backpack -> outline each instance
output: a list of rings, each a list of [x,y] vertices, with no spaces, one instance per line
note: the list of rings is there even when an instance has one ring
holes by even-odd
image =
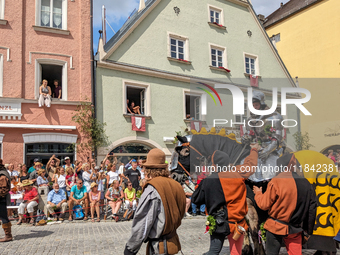
[[[77,205],[75,206],[74,206],[72,210],[73,210],[73,219],[78,220],[80,220],[84,218],[84,216],[83,209],[81,205]]]
[[[4,197],[8,194],[9,194],[10,189],[11,185],[10,184],[10,180],[6,177],[8,176],[2,175],[0,175],[0,197]]]
[[[39,209],[37,211],[37,216],[35,221],[38,222],[42,220],[45,220],[46,222],[47,218],[46,215],[43,213],[45,212]]]

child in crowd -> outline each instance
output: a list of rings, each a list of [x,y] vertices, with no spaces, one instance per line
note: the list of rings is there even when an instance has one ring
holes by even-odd
[[[104,199],[105,183],[106,177],[104,173],[104,170],[99,170],[100,168],[101,167],[97,166],[96,165],[95,170],[99,172],[97,174],[97,178],[96,182],[98,185],[98,190],[99,190],[101,195],[100,196],[100,207],[101,213],[103,209]]]
[[[71,196],[70,195],[71,190],[72,186],[74,186],[76,182],[76,174],[72,167],[67,167],[66,170],[67,175],[66,176],[66,185],[67,197]]]

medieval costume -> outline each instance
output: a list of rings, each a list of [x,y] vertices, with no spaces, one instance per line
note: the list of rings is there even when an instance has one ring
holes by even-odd
[[[181,221],[184,216],[186,200],[185,194],[180,184],[174,180],[165,176],[169,175],[165,161],[165,153],[158,149],[152,149],[148,154],[146,162],[143,165],[147,178],[151,175],[149,171],[154,171],[156,176],[147,182],[145,186],[134,217],[132,227],[132,233],[125,247],[124,255],[137,254],[143,242],[148,242],[146,254],[176,254],[182,249],[179,240],[176,230],[181,224]]]
[[[262,149],[259,153],[258,168],[254,175],[249,178],[250,181],[255,182],[260,182],[270,180],[277,174],[272,171],[263,171],[263,169],[269,169],[269,166],[275,166],[277,160],[283,152],[285,146],[283,139],[283,128],[281,123],[284,118],[276,111],[269,115],[263,115],[261,116],[253,114],[248,118],[246,127],[246,131],[242,139],[242,143],[246,143],[257,142],[261,144]],[[253,91],[253,103],[260,103],[261,107],[259,110],[267,110],[269,109],[265,102],[265,96],[263,92],[257,91]]]
[[[259,208],[263,210],[268,210],[269,217],[265,223],[264,228],[267,230],[266,235],[267,242],[266,249],[266,253],[272,255],[279,254],[282,241],[283,240],[286,246],[289,255],[297,255],[302,253],[302,234],[304,230],[310,235],[312,235],[316,216],[316,197],[314,189],[307,179],[298,175],[294,170],[296,165],[296,160],[294,154],[289,154],[282,157],[277,160],[277,166],[284,170],[269,182],[266,193],[264,193],[259,189],[254,190],[255,194],[255,200]]]
[[[231,254],[241,254],[241,252],[243,241],[243,235],[237,240],[233,240],[233,235],[238,225],[247,231],[248,227],[245,218],[248,211],[248,207],[246,201],[246,188],[245,181],[254,172],[257,165],[258,155],[257,149],[252,148],[250,154],[245,160],[243,165],[238,165],[230,170],[212,174],[202,181],[192,196],[192,202],[199,204],[206,204],[208,214],[214,216],[216,222],[216,227],[211,236],[209,255],[220,254],[225,239],[227,236],[230,244],[230,250]],[[218,167],[229,166],[230,161],[228,154],[221,151],[215,151],[212,156],[211,161],[214,167]],[[220,217],[220,221],[216,219]]]
[[[3,227],[5,233],[5,237],[1,239],[0,238],[0,242],[4,242],[11,241],[13,240],[11,232],[11,223],[8,218],[7,212],[7,208],[10,204],[10,196],[9,192],[11,187],[11,179],[7,171],[2,163],[2,159],[0,159],[0,218],[2,222],[2,229]]]

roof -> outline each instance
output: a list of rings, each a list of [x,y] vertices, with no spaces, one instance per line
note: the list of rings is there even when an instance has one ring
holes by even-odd
[[[266,18],[263,25],[266,28],[290,16],[294,15],[294,14],[303,10],[319,2],[324,1],[322,0],[290,0],[290,1],[283,5],[281,5],[279,9],[278,9],[268,16]]]
[[[107,52],[120,40],[120,38],[124,36],[124,35],[139,19],[157,0],[147,0],[145,8],[142,11],[138,12],[138,10],[132,15],[120,29],[120,30],[116,32],[112,38],[104,45],[104,51]]]

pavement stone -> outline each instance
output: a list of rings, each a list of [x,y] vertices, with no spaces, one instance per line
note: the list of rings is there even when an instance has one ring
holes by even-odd
[[[14,237],[14,242],[0,243],[0,251],[1,255],[25,254],[44,255],[50,255],[54,254],[63,255],[69,254],[90,255],[105,254],[122,255],[125,247],[125,244],[130,235],[132,222],[126,222],[102,221],[99,223],[76,221],[69,223],[66,220],[65,223],[33,227],[25,225],[17,226],[13,222],[12,233]],[[198,216],[193,218],[187,218],[183,220],[178,232],[181,242],[183,254],[188,255],[200,255],[208,251],[209,247],[209,234],[204,234],[205,228],[205,217]],[[220,254],[230,254],[227,239]],[[139,255],[145,254],[146,244],[143,244],[138,254]],[[304,250],[302,255],[311,255],[316,251]],[[282,247],[280,255],[287,254],[286,250]],[[0,229],[0,235],[4,234]],[[336,254],[340,255],[340,251]]]

